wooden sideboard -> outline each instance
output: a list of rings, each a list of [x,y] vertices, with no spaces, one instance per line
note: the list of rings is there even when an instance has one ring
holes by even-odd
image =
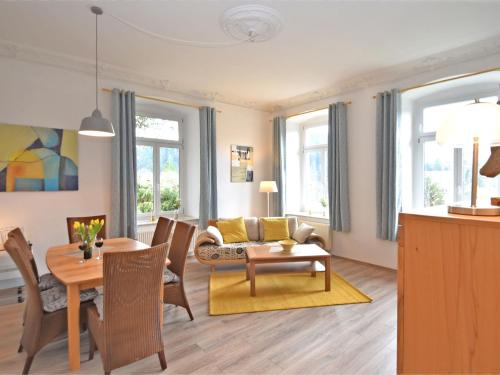
[[[414,213],[400,213],[398,264],[398,329],[397,362],[398,373],[500,373],[500,217],[483,217],[448,214],[443,207]]]

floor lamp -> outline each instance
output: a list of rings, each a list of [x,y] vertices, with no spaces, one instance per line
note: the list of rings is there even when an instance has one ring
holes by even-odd
[[[500,139],[500,105],[482,102],[476,99],[474,103],[468,104],[461,107],[452,113],[446,121],[441,124],[436,133],[436,140],[438,144],[444,144],[461,145],[473,143],[473,156],[472,175],[471,198],[470,205],[458,204],[448,206],[448,213],[468,215],[495,216],[500,215],[500,207],[496,206],[477,206],[478,170],[478,164],[479,142],[491,142]]]
[[[278,192],[277,185],[275,181],[261,181],[260,183],[259,192],[263,193],[267,193],[267,215],[269,218],[270,214],[270,205],[269,194],[272,193]]]

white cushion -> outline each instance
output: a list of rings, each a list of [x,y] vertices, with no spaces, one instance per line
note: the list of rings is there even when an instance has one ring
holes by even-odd
[[[99,315],[99,319],[101,320],[104,320],[104,313],[103,304],[104,298],[103,294],[99,294],[93,301],[96,306]]]
[[[223,245],[223,238],[221,233],[218,228],[217,228],[213,226],[208,226],[208,228],[206,230],[209,235],[214,239],[215,243],[219,246]]]
[[[51,273],[48,273],[41,276],[40,275],[39,286],[40,291],[44,291],[54,287],[62,285]]]
[[[291,217],[287,217],[288,221],[289,232],[290,234],[295,233],[296,230],[298,225],[298,221],[297,217],[289,216]],[[263,225],[259,224],[259,241],[263,241],[264,239],[264,230]]]
[[[180,279],[177,274],[176,274],[166,267],[165,266],[164,273],[164,282],[165,284],[178,283],[180,282]]]
[[[248,218],[244,218],[247,234],[249,241],[258,241],[259,239],[259,221],[257,217],[246,217]]]
[[[292,238],[298,242],[298,243],[303,244],[307,239],[313,232],[315,228],[305,223],[301,223],[299,227],[297,228],[295,232],[293,232]]]

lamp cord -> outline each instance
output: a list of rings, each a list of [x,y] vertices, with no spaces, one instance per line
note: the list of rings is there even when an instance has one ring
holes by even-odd
[[[96,100],[96,108],[98,111],[98,14],[96,14],[96,23],[95,27],[96,31],[95,40],[95,47],[96,65],[95,80]]]

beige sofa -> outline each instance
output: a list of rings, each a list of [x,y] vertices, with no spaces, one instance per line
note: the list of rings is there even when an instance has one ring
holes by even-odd
[[[235,243],[226,243],[220,246],[216,244],[213,238],[205,231],[200,233],[197,238],[194,252],[196,257],[201,263],[213,266],[224,264],[242,264],[246,263],[246,248],[257,245],[270,244],[263,241],[264,236],[262,224],[260,226],[260,220],[256,217],[248,217],[244,219],[249,242]],[[305,243],[314,243],[324,249],[326,247],[325,240],[320,236],[313,233],[306,239]],[[294,233],[298,226],[298,221],[296,217],[288,217],[288,223],[290,236]],[[209,220],[209,225],[216,226],[216,220]]]

